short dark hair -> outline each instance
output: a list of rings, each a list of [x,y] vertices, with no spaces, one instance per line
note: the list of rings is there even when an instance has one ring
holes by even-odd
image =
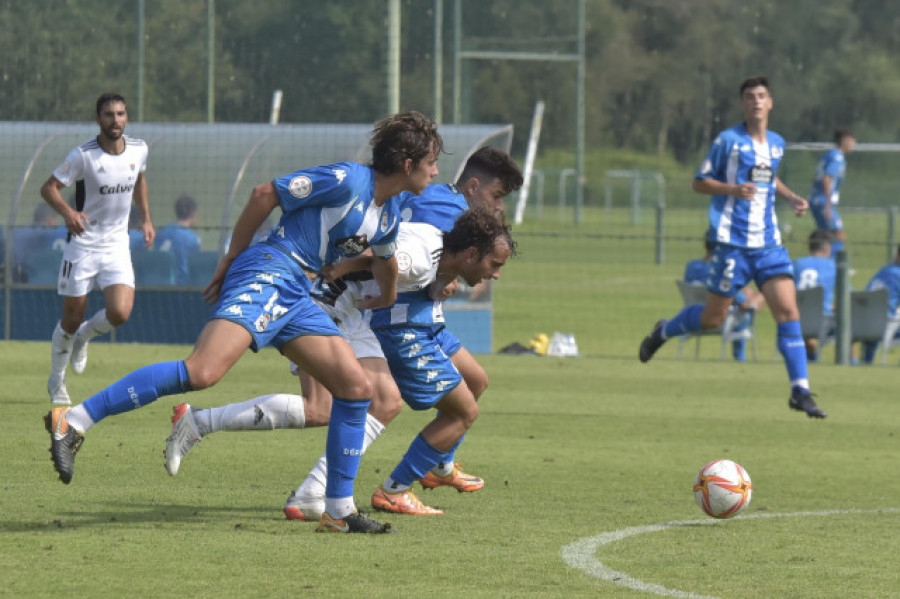
[[[437,157],[443,150],[443,141],[434,122],[418,112],[410,111],[389,116],[376,123],[370,141],[372,148],[372,166],[376,172],[387,175],[397,172],[406,159],[411,159],[414,165],[418,165],[420,161],[433,153]]]
[[[504,239],[510,248],[510,256],[516,256],[516,244],[511,235],[509,227],[499,220],[492,211],[485,207],[475,207],[469,209],[459,216],[450,232],[444,234],[443,239],[444,252],[451,254],[456,254],[470,247],[477,248],[479,260],[492,251],[497,240]]]
[[[41,224],[49,217],[56,217],[57,215],[56,211],[51,206],[45,202],[42,201],[36,205],[33,214],[33,224]]]
[[[833,137],[835,145],[840,145],[845,138],[850,137],[855,137],[851,129],[845,128],[839,128],[834,131]]]
[[[708,253],[712,253],[714,250],[716,246],[716,242],[710,239],[705,239],[704,244],[705,249]]]
[[[813,253],[822,252],[826,244],[831,245],[831,238],[828,232],[821,230],[815,230],[810,234],[808,242],[809,251]]]
[[[771,91],[767,77],[763,76],[755,76],[746,79],[741,83],[738,96],[743,97],[745,90],[761,86],[766,88],[767,90]]]
[[[523,176],[518,166],[506,152],[490,146],[484,146],[475,151],[468,159],[459,178],[460,183],[474,177],[485,183],[489,183],[494,179],[499,179],[507,194],[519,189],[523,183]]]
[[[197,203],[195,199],[188,195],[182,195],[175,201],[175,209],[176,217],[180,220],[189,218],[195,214],[197,210]]]
[[[99,96],[96,101],[96,115],[99,117],[104,106],[111,102],[121,102],[127,106],[125,98],[120,94],[113,92],[106,92]]]

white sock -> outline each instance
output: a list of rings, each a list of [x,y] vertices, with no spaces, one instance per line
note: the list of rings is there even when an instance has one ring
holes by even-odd
[[[805,390],[809,391],[810,387],[808,379],[798,379],[790,381],[791,387],[799,387]]]
[[[66,412],[65,418],[68,424],[83,434],[92,427],[95,423],[92,419],[87,411],[83,406],[83,404],[78,404]]]
[[[223,430],[235,431],[246,430],[300,429],[305,427],[305,410],[302,396],[289,394],[273,394],[258,397],[245,401],[207,409],[195,410],[194,419],[201,436]]]
[[[89,319],[81,324],[76,334],[81,338],[88,341],[99,335],[105,334],[109,332],[114,328],[107,318],[107,314],[105,308],[100,310]]]
[[[443,477],[448,476],[453,472],[454,465],[454,461],[452,459],[444,462],[440,462],[431,470],[436,474]]]
[[[61,378],[65,375],[66,369],[71,353],[74,342],[74,335],[66,332],[62,329],[60,323],[58,322],[52,334],[51,341],[51,374]]]
[[[401,484],[393,479],[389,476],[383,484],[384,489],[390,493],[400,493],[410,489],[410,485]]]
[[[327,461],[325,453],[323,453],[308,474],[306,478],[297,489],[296,495],[306,498],[324,497],[327,474]],[[363,455],[369,446],[383,433],[385,426],[370,414],[367,413],[364,438],[362,449]]]
[[[341,519],[357,511],[353,498],[354,497],[344,497],[340,498],[326,498],[325,502],[326,510],[334,519]]]

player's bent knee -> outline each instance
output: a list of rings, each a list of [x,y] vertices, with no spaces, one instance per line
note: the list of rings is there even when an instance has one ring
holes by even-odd
[[[224,374],[215,369],[208,368],[201,366],[192,366],[186,362],[191,388],[195,391],[209,388],[216,384]]]

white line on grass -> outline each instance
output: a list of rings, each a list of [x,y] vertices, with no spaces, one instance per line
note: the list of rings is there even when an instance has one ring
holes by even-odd
[[[622,572],[614,570],[596,559],[595,555],[598,548],[636,535],[658,532],[677,527],[722,524],[722,520],[708,519],[686,521],[678,521],[626,528],[579,540],[563,547],[561,551],[563,560],[569,565],[597,578],[638,591],[664,596],[697,599],[715,599],[717,598],[668,588],[633,578]],[[839,509],[814,512],[808,511],[784,513],[759,512],[744,516],[738,516],[733,520],[742,520],[768,518],[804,517],[864,514],[883,514],[900,512],[900,508],[885,508],[873,510]]]

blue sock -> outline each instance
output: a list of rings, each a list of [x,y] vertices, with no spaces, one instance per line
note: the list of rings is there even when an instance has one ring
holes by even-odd
[[[666,338],[683,335],[692,332],[701,330],[700,321],[700,315],[703,309],[703,305],[699,305],[688,306],[684,308],[674,317],[665,324],[663,331]]]
[[[354,481],[358,472],[365,432],[366,416],[371,400],[350,401],[333,397],[332,406],[326,442],[326,455],[328,467],[326,483],[326,498],[341,498],[353,496]]]
[[[872,364],[876,355],[879,344],[878,342],[863,342],[863,362],[866,364]]]
[[[419,434],[410,445],[408,450],[401,461],[395,468],[389,477],[396,482],[408,486],[421,478],[438,463],[446,460],[448,456],[452,457],[455,447],[448,452],[442,452],[434,448]]]
[[[732,348],[733,358],[737,361],[742,362],[746,361],[746,339],[741,339],[732,342]]]
[[[790,381],[804,381],[808,386],[807,360],[806,349],[801,330],[799,321],[790,321],[777,324],[777,346],[785,361]]]
[[[435,466],[441,467],[445,465],[449,465],[452,466],[455,460],[455,451],[463,441],[465,438],[464,434],[454,445],[449,451],[445,452],[443,458]]]
[[[108,416],[136,409],[148,404],[163,396],[191,391],[188,373],[183,360],[158,363],[143,367],[127,375],[88,399],[82,404],[95,423]]]
[[[844,242],[842,241],[832,240],[831,245],[832,250],[831,255],[832,258],[836,258],[837,254],[844,246]]]

